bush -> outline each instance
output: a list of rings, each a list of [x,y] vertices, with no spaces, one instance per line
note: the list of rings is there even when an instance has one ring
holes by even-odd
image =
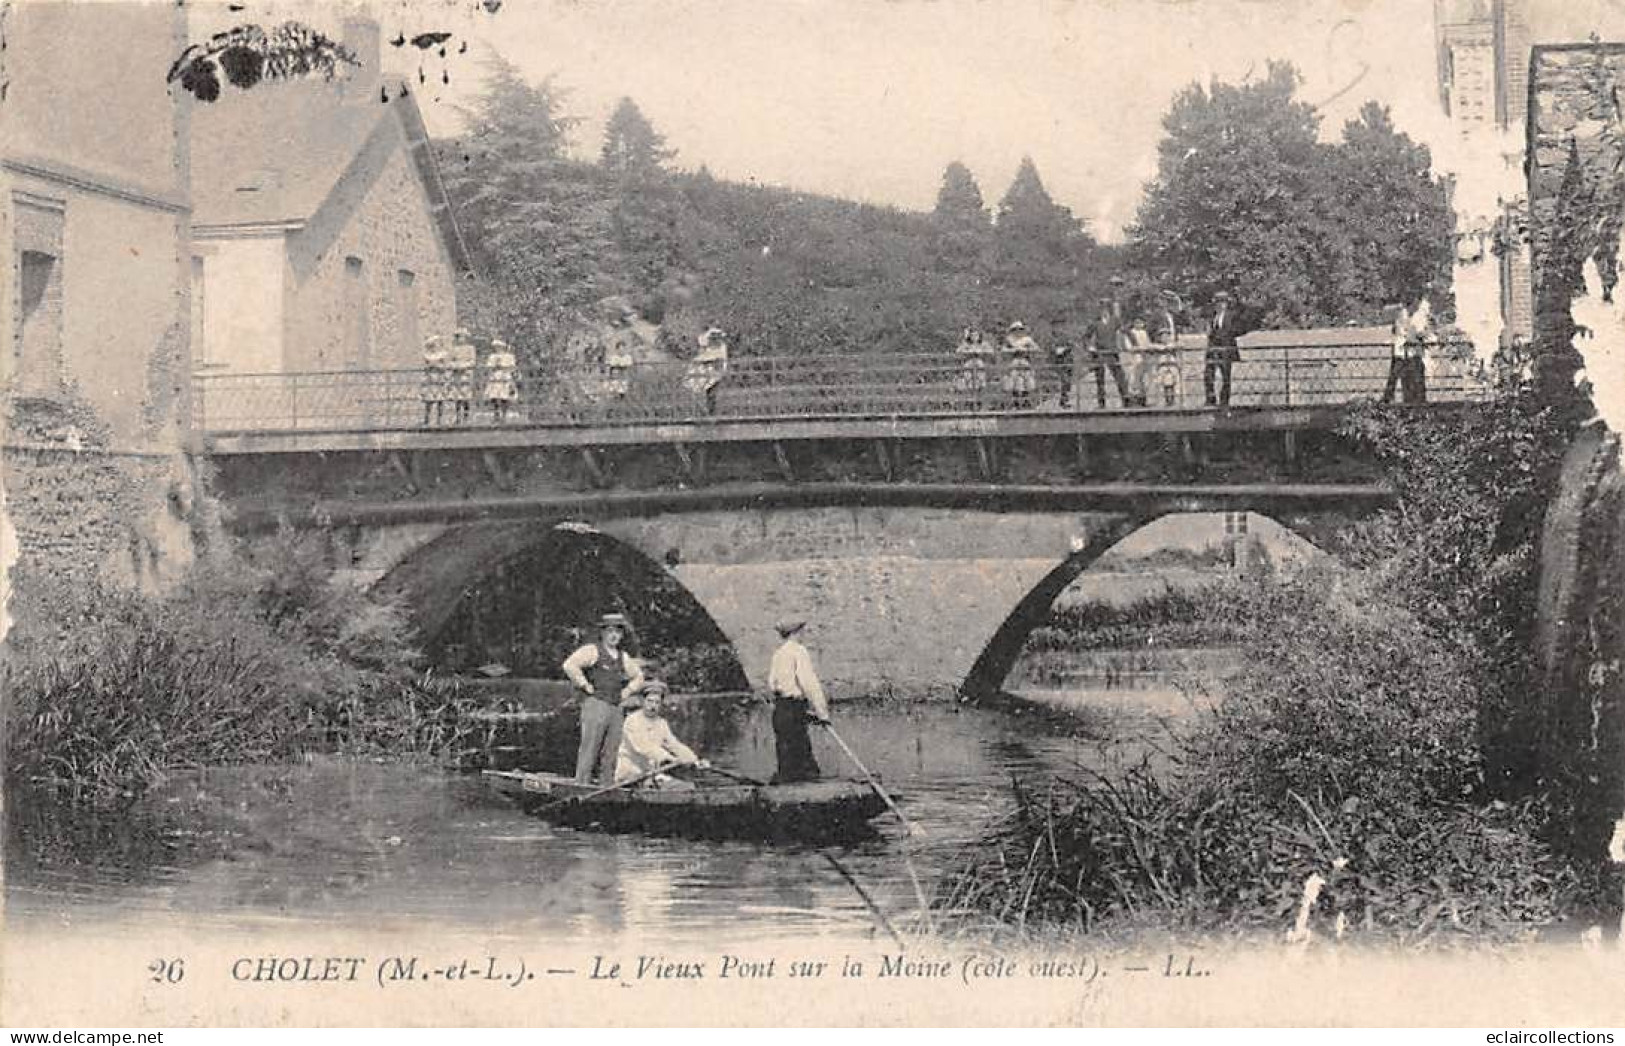
[[[1485,801],[1477,727],[1478,697],[1462,653],[1352,576],[1305,574],[1292,579],[1251,582],[1227,590],[1232,619],[1248,633],[1240,673],[1227,682],[1227,699],[1174,737],[1170,772],[1157,773],[1147,764],[1055,782],[1042,794],[1018,787],[1015,805],[944,884],[943,906],[984,914],[1002,923],[1067,922],[1089,927],[1146,922],[1204,929],[1290,926],[1310,874],[1326,880],[1316,912],[1326,920],[1341,915],[1352,931],[1408,940],[1455,932],[1502,937],[1518,936],[1559,917],[1574,887],[1574,877],[1540,840],[1541,808]]]
[[[1294,813],[1268,809],[1247,792],[1209,780],[1166,782],[1143,764],[1109,776],[1054,782],[1043,796],[1018,790],[1012,811],[988,830],[971,858],[947,879],[938,906],[989,917],[1001,925],[1073,924],[1087,931],[1154,926],[1166,929],[1239,932],[1280,930],[1293,924],[1311,875],[1324,880],[1311,927],[1407,944],[1448,936],[1509,940],[1527,937],[1534,929],[1560,918],[1576,887],[1573,875],[1536,840],[1540,812],[1528,806],[1445,804],[1431,808],[1416,804],[1395,809],[1351,801],[1334,808],[1303,800]]]
[[[282,759],[310,750],[422,753],[442,751],[456,741],[458,696],[419,678],[404,616],[358,591],[332,585],[317,544],[285,536],[260,558],[201,565],[175,590],[159,598],[95,582],[73,583],[29,576],[17,579],[18,627],[8,641],[9,653],[1,678],[7,692],[6,783],[47,789],[76,801],[107,803],[136,797],[181,768]]]

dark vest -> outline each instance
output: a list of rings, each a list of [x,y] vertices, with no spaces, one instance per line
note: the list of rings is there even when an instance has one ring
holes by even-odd
[[[598,653],[598,658],[587,670],[585,674],[594,691],[593,697],[618,706],[622,690],[631,678],[625,667],[625,650],[616,650],[613,655],[600,643],[594,646]]]

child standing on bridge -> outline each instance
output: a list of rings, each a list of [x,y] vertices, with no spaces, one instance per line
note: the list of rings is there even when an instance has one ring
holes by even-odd
[[[486,383],[485,396],[491,406],[495,422],[499,425],[505,423],[508,410],[517,396],[517,361],[509,346],[501,340],[493,340],[490,351],[485,360]]]
[[[428,337],[424,346],[420,387],[420,396],[424,409],[423,427],[442,424],[444,403],[446,396],[446,367],[448,356],[439,335]]]
[[[466,424],[470,416],[471,402],[474,396],[475,371],[477,366],[477,350],[467,330],[460,327],[456,332],[447,364],[447,384],[448,398],[454,402],[454,425]]]
[[[1013,407],[1018,410],[1031,408],[1037,383],[1032,360],[1039,353],[1039,347],[1021,320],[1011,323],[1006,335],[1004,349],[1007,359],[1004,380],[1004,390],[1010,394]]]

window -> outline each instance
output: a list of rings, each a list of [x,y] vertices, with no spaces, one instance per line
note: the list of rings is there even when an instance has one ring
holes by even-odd
[[[64,375],[63,317],[63,231],[65,207],[63,201],[18,192],[13,195],[15,253],[12,260],[15,273],[11,365],[11,383],[16,394],[26,397],[49,397],[61,391]]]
[[[407,269],[397,270],[396,305],[400,338],[401,361],[413,366],[421,349],[419,337],[419,310],[415,274]]]
[[[350,256],[345,259],[343,302],[345,336],[340,369],[351,370],[370,370],[370,337],[369,306],[363,261],[358,257]]]

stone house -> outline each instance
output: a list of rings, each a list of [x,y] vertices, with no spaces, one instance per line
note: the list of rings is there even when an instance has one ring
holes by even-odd
[[[28,3],[0,5],[0,246],[4,260],[0,320],[11,344],[2,355],[6,407],[3,484],[10,529],[0,536],[5,564],[37,577],[107,572],[145,584],[190,558],[191,480],[187,456],[190,374],[187,285],[189,203],[186,147],[190,99],[167,88],[164,72],[185,45],[185,19],[177,5]]]
[[[451,336],[455,322],[455,278],[469,267],[415,99],[400,83],[383,81],[379,73],[379,34],[376,22],[346,21],[344,39],[362,63],[339,80],[261,84],[251,91],[227,91],[214,104],[198,107],[192,132],[193,237],[190,261],[192,327],[205,398],[205,425],[221,413],[280,411],[263,399],[250,406],[238,396],[210,397],[210,375],[267,375],[400,370],[420,366],[423,341],[431,335]]]

